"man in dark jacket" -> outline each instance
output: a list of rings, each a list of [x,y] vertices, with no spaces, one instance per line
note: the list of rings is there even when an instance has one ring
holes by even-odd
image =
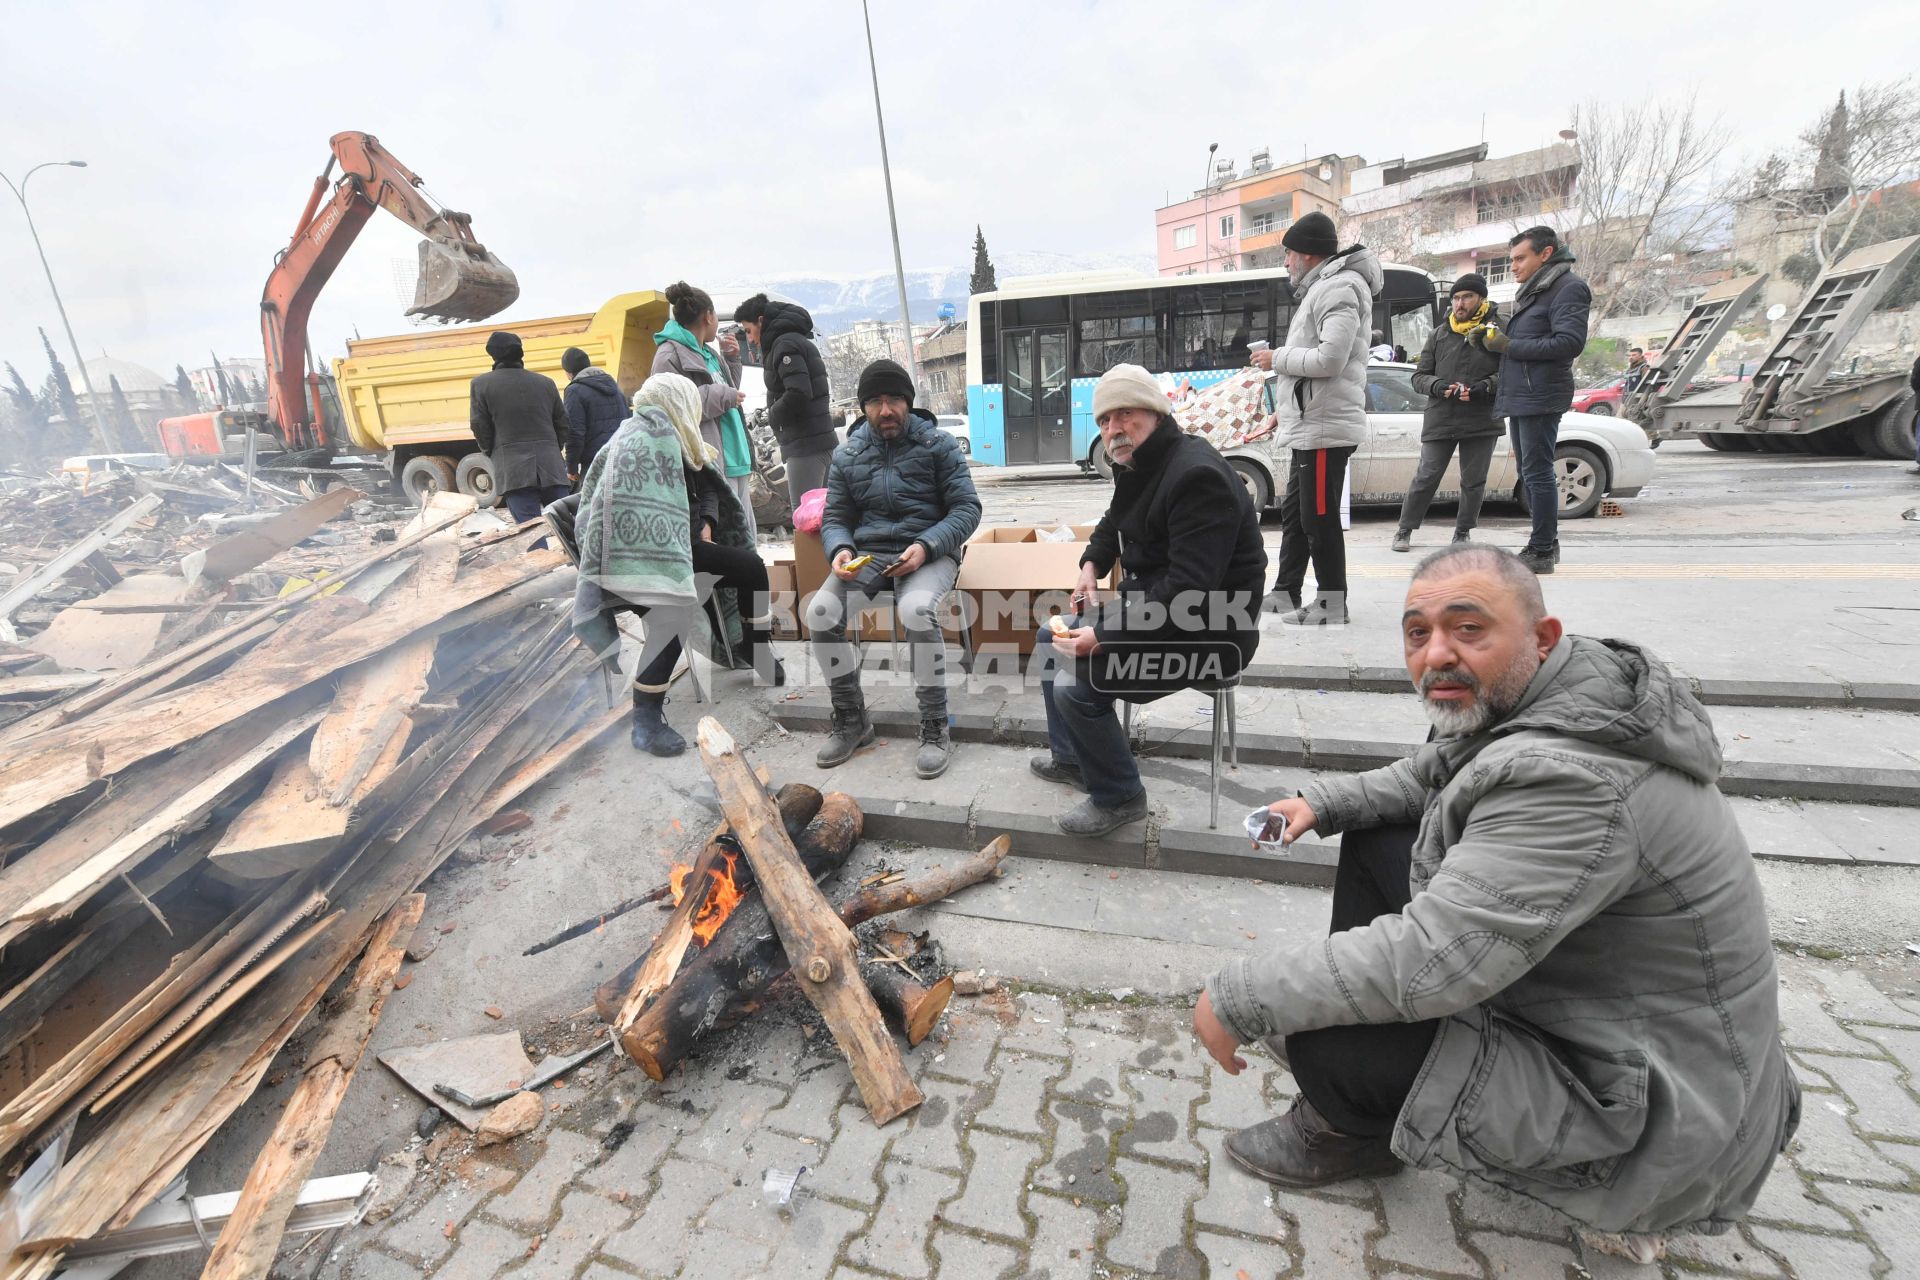
[[[770,300],[759,293],[737,306],[733,318],[745,326],[752,341],[760,348],[769,420],[779,443],[791,501],[797,506],[805,492],[825,486],[829,461],[838,443],[829,401],[830,387],[825,365],[813,338],[813,324],[809,313],[797,304]]]
[[[481,450],[492,462],[496,486],[515,522],[523,524],[539,517],[542,507],[567,495],[571,487],[561,449],[568,437],[568,420],[557,385],[551,378],[524,368],[524,348],[518,335],[501,330],[489,336],[485,349],[493,361],[492,371],[474,378],[470,387],[470,429]],[[532,545],[534,550],[547,545],[544,537]]]
[[[630,412],[626,396],[610,374],[592,365],[586,352],[578,348],[569,348],[562,354],[561,365],[571,378],[563,398],[569,425],[566,453],[568,468],[576,483]]]
[[[1560,556],[1557,535],[1558,494],[1553,468],[1559,421],[1572,404],[1574,393],[1573,363],[1585,348],[1592,297],[1588,284],[1571,271],[1575,256],[1550,227],[1536,226],[1513,236],[1510,245],[1514,276],[1522,285],[1511,306],[1505,330],[1491,329],[1484,337],[1486,348],[1502,355],[1495,413],[1506,418],[1531,511],[1532,533],[1519,558],[1537,573],[1551,573]]]
[[[1146,816],[1146,795],[1114,702],[1143,703],[1238,674],[1255,651],[1266,557],[1251,499],[1229,464],[1205,439],[1184,433],[1169,412],[1167,395],[1143,367],[1123,363],[1108,370],[1096,386],[1092,405],[1105,448],[1115,467],[1113,496],[1088,544],[1073,598],[1076,616],[1064,632],[1042,629],[1036,651],[1048,724],[1050,752],[1030,760],[1036,775],[1087,791],[1087,797],[1055,820],[1063,832],[1095,836]],[[1115,600],[1098,602],[1096,585],[1118,563],[1122,571]]]
[[[833,716],[828,740],[816,757],[821,768],[838,765],[875,737],[861,688],[859,658],[846,636],[847,617],[885,602],[874,599],[891,589],[897,622],[909,642],[921,724],[915,768],[920,779],[943,774],[951,757],[941,605],[956,580],[962,547],[979,525],[981,510],[964,453],[931,414],[913,407],[915,389],[907,370],[890,359],[880,359],[863,369],[856,388],[865,418],[833,454],[826,479],[827,499],[821,538],[833,572],[806,605],[806,620],[816,655],[829,676]],[[861,557],[872,557],[867,566],[852,567]]]
[[[1622,380],[1622,395],[1632,395],[1647,378],[1651,370],[1643,348],[1636,346],[1629,349],[1627,355],[1627,367]]]
[[[1483,500],[1492,453],[1503,428],[1493,414],[1499,357],[1484,348],[1484,334],[1497,320],[1497,310],[1488,298],[1485,277],[1469,272],[1454,283],[1448,319],[1430,335],[1412,379],[1413,390],[1429,398],[1423,417],[1421,453],[1391,546],[1395,552],[1410,552],[1412,534],[1420,525],[1457,446],[1461,489],[1453,542],[1468,542]]]

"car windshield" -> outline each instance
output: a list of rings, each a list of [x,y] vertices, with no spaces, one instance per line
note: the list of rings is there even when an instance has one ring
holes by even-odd
[[[1401,368],[1370,366],[1368,370],[1367,405],[1368,412],[1383,413],[1421,412],[1426,407],[1426,397],[1418,395],[1411,386],[1411,370]]]

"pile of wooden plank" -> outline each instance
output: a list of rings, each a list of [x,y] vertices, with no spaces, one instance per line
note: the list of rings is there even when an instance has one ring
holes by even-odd
[[[49,1276],[70,1246],[125,1227],[147,1208],[260,1083],[273,1057],[363,951],[367,956],[345,993],[331,1004],[286,1114],[239,1197],[214,1275],[263,1274],[363,1047],[421,904],[413,892],[468,834],[621,719],[602,672],[566,626],[574,575],[559,552],[526,550],[538,528],[463,536],[473,501],[442,496],[387,541],[321,580],[238,616],[212,614],[141,663],[107,673],[0,730],[0,1116],[0,1278]],[[214,542],[200,568],[213,577],[299,541],[291,525],[246,548]]]

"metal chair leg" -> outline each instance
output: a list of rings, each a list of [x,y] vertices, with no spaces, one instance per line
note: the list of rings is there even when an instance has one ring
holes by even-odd
[[[1237,688],[1230,687],[1224,691],[1228,737],[1229,759],[1231,767],[1237,770]]]
[[[1129,701],[1122,700],[1122,711],[1123,731],[1130,745],[1132,740],[1131,725],[1133,714],[1133,704]]]
[[[1225,728],[1222,722],[1220,695],[1217,691],[1214,695],[1214,710],[1212,730],[1212,744],[1210,778],[1210,808],[1209,829],[1217,829],[1218,823],[1219,789],[1219,776],[1222,752],[1222,745]]]

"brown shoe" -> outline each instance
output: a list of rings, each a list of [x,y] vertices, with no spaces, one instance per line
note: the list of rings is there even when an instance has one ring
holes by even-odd
[[[1304,1097],[1299,1097],[1286,1115],[1229,1134],[1224,1145],[1228,1156],[1243,1169],[1266,1181],[1287,1187],[1310,1188],[1358,1178],[1383,1177],[1399,1173],[1404,1166],[1392,1152],[1388,1138],[1362,1138],[1338,1134]]]

